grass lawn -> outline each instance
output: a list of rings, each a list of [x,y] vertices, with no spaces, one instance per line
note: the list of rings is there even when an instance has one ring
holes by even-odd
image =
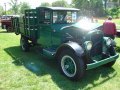
[[[13,33],[6,33],[6,31],[2,30],[0,30],[0,90],[82,90],[80,89],[89,90],[89,89],[96,90],[119,90],[120,88],[120,61],[118,60],[112,68],[101,67],[91,70],[87,71],[86,74],[82,80],[78,82],[73,82],[69,80],[59,73],[59,71],[57,67],[56,62],[55,60],[50,60],[40,55],[40,53],[33,48],[32,47],[31,51],[26,53],[21,51],[19,44],[20,36],[17,36]],[[117,45],[120,46],[120,38],[117,38],[116,41],[117,41]]]

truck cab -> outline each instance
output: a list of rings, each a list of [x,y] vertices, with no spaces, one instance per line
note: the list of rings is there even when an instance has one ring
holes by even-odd
[[[79,9],[73,8],[53,7],[37,7],[39,8],[26,10],[24,16],[23,16],[19,18],[13,18],[13,25],[16,35],[21,35],[20,43],[21,47],[22,50],[26,52],[30,50],[30,46],[34,46],[36,45],[40,47],[41,47],[40,52],[40,53],[46,57],[56,59],[58,63],[58,66],[62,74],[71,80],[77,80],[81,79],[84,75],[86,70],[92,69],[103,65],[109,67],[111,67],[116,61],[119,56],[113,47],[117,46],[115,45],[115,41],[113,40],[109,37],[105,37],[102,31],[102,27],[100,24],[87,21],[81,20],[77,23],[78,13]]]
[[[61,43],[60,35],[61,35],[60,33],[62,28],[66,26],[68,26],[72,24],[76,23],[77,17],[77,11],[78,13],[79,9],[68,8],[66,9],[61,7],[57,8],[59,7],[54,7],[44,8],[40,7],[42,8],[37,8],[39,11],[38,17],[40,18],[38,18],[39,22],[38,20],[39,26],[39,32],[38,30],[39,34],[38,37],[39,39],[37,40],[38,44],[39,42],[45,47],[46,45],[46,47],[58,45]],[[41,36],[43,38],[40,38]],[[48,42],[45,42],[46,41]]]

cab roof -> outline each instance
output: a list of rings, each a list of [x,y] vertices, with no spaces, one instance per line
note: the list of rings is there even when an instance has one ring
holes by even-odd
[[[53,10],[61,10],[59,11],[63,10],[66,11],[64,10],[69,11],[78,11],[80,10],[76,8],[72,8],[60,7],[37,7],[40,8]]]

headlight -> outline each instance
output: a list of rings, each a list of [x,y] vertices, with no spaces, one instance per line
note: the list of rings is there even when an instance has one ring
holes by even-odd
[[[110,38],[109,37],[106,41],[107,46],[110,46],[112,42]]]
[[[86,41],[85,44],[86,51],[87,49],[88,51],[92,49],[92,42],[91,41]]]

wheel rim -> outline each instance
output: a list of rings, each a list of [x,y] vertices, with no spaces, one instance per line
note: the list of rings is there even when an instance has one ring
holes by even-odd
[[[69,77],[74,77],[76,73],[76,66],[75,62],[73,58],[67,55],[66,55],[62,57],[61,64],[62,69],[66,76],[67,75]]]

